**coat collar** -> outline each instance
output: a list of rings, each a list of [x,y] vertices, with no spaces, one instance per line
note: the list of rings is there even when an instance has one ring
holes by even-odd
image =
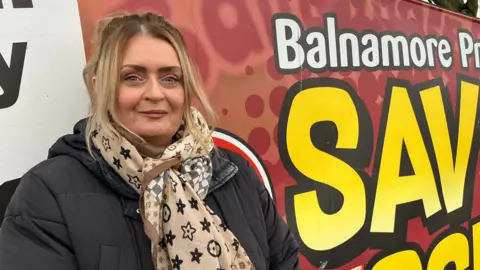
[[[212,181],[208,191],[207,195],[215,190],[220,187],[233,177],[238,171],[238,167],[234,163],[230,161],[225,153],[222,149],[218,148],[214,148],[211,155],[213,170]]]
[[[212,167],[213,165],[212,180],[207,195],[211,193],[223,185],[235,175],[238,171],[238,167],[232,162],[228,158],[225,152],[220,148],[214,148],[211,153]],[[94,152],[94,156],[99,166],[104,177],[103,177],[107,184],[115,190],[122,196],[132,199],[138,199],[139,197],[138,193],[125,182],[98,153]]]

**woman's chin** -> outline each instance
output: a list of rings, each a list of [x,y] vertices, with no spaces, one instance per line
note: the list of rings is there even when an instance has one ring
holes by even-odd
[[[158,141],[171,140],[174,134],[170,134],[173,132],[168,132],[164,130],[152,129],[145,129],[140,131],[136,134],[143,138],[147,141],[160,140]]]

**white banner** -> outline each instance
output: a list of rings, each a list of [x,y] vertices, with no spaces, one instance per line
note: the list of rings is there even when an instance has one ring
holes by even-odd
[[[85,56],[77,0],[0,0],[0,61],[0,184],[5,181],[20,177],[35,164],[45,159],[49,148],[59,136],[71,131],[75,122],[86,115],[88,97],[83,85],[81,73],[85,62]]]

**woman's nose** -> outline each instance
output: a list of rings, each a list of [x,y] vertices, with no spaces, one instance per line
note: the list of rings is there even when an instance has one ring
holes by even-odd
[[[149,83],[147,85],[146,94],[146,98],[153,101],[162,100],[165,98],[164,91],[165,90],[158,81],[157,79],[151,79]]]

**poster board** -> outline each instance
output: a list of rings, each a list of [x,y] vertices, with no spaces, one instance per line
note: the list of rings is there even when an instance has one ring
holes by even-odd
[[[0,183],[21,177],[29,169],[47,157],[48,148],[62,135],[71,132],[75,122],[86,115],[88,104],[88,97],[82,82],[82,70],[85,63],[85,56],[77,1],[37,0],[2,0],[0,6],[0,65]]]
[[[37,83],[22,83],[18,103],[0,111],[0,123],[5,123],[12,132],[0,133],[3,141],[10,142],[39,133],[44,140],[37,148],[33,142],[24,145],[21,153],[34,153],[31,159],[10,155],[18,146],[4,144],[0,152],[0,169],[8,171],[7,177],[16,177],[42,156],[57,134],[66,131],[86,112],[85,96],[80,76],[84,61],[91,53],[90,40],[95,23],[104,16],[115,11],[153,10],[169,18],[185,35],[190,50],[200,69],[209,97],[221,119],[216,141],[247,155],[269,188],[280,213],[300,241],[302,269],[442,269],[449,267],[480,269],[479,232],[480,197],[478,159],[479,144],[480,44],[478,37],[480,22],[418,1],[410,0],[324,0],[320,1],[288,0],[218,0],[180,1],[78,0],[78,8],[64,0],[60,7],[71,12],[66,21],[63,38],[51,43],[73,53],[58,58],[62,80],[70,91],[62,92],[62,83],[56,88],[54,102],[46,98],[36,92],[29,85],[52,85],[51,70]],[[46,54],[36,60],[36,71],[45,65]],[[28,28],[18,26],[19,31],[0,35],[5,38]],[[33,113],[41,120],[31,121]],[[45,125],[54,118],[56,125]],[[26,59],[24,71],[29,70]]]

